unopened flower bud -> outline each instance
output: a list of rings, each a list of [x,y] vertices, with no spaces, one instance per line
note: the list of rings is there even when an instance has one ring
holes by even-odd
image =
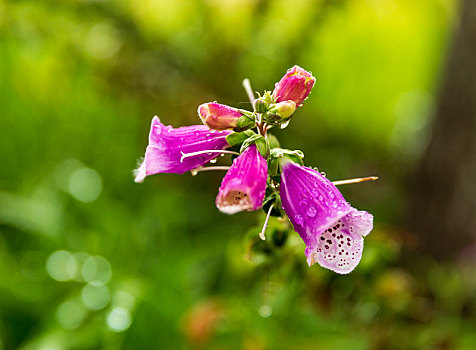
[[[258,113],[265,113],[268,109],[268,103],[261,98],[257,99],[255,99],[254,104],[254,110]]]
[[[293,100],[289,100],[287,101],[280,102],[278,103],[273,105],[270,109],[270,113],[273,113],[277,115],[282,119],[286,119],[290,117],[294,112],[296,109],[296,104]]]
[[[237,126],[238,122],[242,115],[238,110],[228,106],[216,103],[206,103],[199,106],[198,111],[199,116],[204,124],[212,129],[219,130],[233,129]]]
[[[301,106],[303,102],[308,96],[317,79],[310,73],[296,65],[287,71],[287,72],[280,81],[276,84],[273,92],[273,96],[277,102],[280,102],[290,100],[294,101],[297,107]]]

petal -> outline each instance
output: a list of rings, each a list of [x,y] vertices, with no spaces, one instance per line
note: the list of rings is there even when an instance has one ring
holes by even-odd
[[[182,159],[183,154],[209,150],[221,150],[229,147],[225,137],[231,133],[230,131],[214,131],[203,125],[188,126],[177,128],[170,126],[166,126],[161,123],[158,117],[154,117],[152,123],[149,135],[149,144],[146,150],[144,161],[140,168],[137,171],[136,181],[141,181],[145,176],[158,173],[172,173],[181,174],[204,165],[221,154],[217,153],[206,153]]]
[[[349,273],[357,266],[361,259],[364,241],[362,237],[366,235],[373,229],[373,216],[365,211],[358,211],[353,209],[350,213],[338,220],[326,230],[320,234],[315,245],[309,246],[306,250],[309,266],[317,262],[322,266],[340,274],[345,274]]]
[[[317,171],[291,162],[282,165],[283,169],[281,177],[280,193],[284,211],[286,212],[295,229],[307,245],[313,245],[316,241],[317,235],[352,210],[352,208],[339,191],[330,181]]]
[[[243,210],[252,211],[261,208],[265,193],[268,170],[267,162],[261,155],[254,143],[235,159],[232,165],[223,179],[216,200],[216,205],[219,210],[228,214],[234,214]]]

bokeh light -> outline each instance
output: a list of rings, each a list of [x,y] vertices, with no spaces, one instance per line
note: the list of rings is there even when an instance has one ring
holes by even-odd
[[[98,256],[91,256],[86,259],[82,267],[82,275],[85,281],[91,284],[97,285],[109,283],[112,273],[110,264],[104,257]]]
[[[122,332],[126,330],[130,325],[132,321],[130,313],[127,309],[120,307],[114,307],[107,316],[107,325],[109,329],[115,332]]]
[[[92,202],[96,200],[99,196],[102,190],[102,180],[99,174],[95,170],[88,168],[81,168],[73,172],[69,180],[69,191],[73,197],[79,201],[86,203]]]
[[[64,302],[57,307],[56,315],[58,322],[63,328],[71,330],[76,328],[80,326],[83,320],[86,315],[86,312],[80,303],[72,300]]]
[[[76,261],[74,257],[70,252],[64,250],[60,250],[52,253],[48,258],[46,262],[46,269],[49,275],[54,279],[58,281],[66,281],[70,280],[75,276],[77,269],[77,265]]]
[[[109,304],[111,297],[110,292],[108,287],[104,285],[96,285],[86,284],[82,289],[81,294],[81,298],[85,306],[93,310],[99,310],[105,307]]]

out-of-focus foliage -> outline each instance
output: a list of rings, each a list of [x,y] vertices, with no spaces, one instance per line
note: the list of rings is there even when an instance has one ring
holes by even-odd
[[[470,268],[442,264],[412,252],[417,238],[399,225],[406,198],[404,177],[424,147],[440,69],[457,4],[449,0],[375,0],[357,1],[235,0],[9,1],[0,2],[0,349],[274,349],[475,349],[476,280]],[[269,89],[294,63],[312,71],[318,80],[311,97],[297,113],[285,133],[279,131],[284,146],[297,145],[306,153],[306,163],[326,171],[331,179],[377,174],[381,182],[344,187],[342,191],[354,206],[374,212],[377,226],[367,239],[362,263],[350,276],[339,276],[316,266],[306,267],[303,244],[295,233],[287,234],[288,224],[272,220],[267,242],[257,241],[261,215],[245,214],[226,217],[215,210],[214,199],[222,174],[205,173],[197,176],[157,175],[141,185],[133,184],[131,171],[144,151],[150,118],[157,113],[165,123],[177,125],[199,123],[195,108],[201,103],[215,100],[240,107],[248,105],[240,80],[249,76],[256,90]]]

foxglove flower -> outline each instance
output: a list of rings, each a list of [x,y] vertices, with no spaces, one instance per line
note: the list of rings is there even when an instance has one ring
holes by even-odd
[[[159,173],[170,173],[181,174],[194,169],[199,168],[220,155],[220,153],[201,153],[201,154],[183,158],[184,154],[192,153],[209,150],[222,150],[230,146],[225,137],[232,132],[228,131],[216,132],[203,125],[188,126],[176,128],[170,126],[166,126],[161,123],[158,117],[154,117],[152,123],[149,135],[149,145],[147,146],[144,160],[136,172],[135,182],[142,182],[147,175]]]
[[[206,103],[198,106],[198,112],[199,116],[204,124],[211,128],[216,130],[220,130],[233,129],[237,127],[239,119],[243,116],[238,110],[233,108],[226,105],[215,103]]]
[[[309,266],[317,262],[322,266],[341,274],[346,274],[352,271],[358,264],[361,258],[363,247],[363,238],[373,229],[373,216],[365,211],[359,211],[351,207],[338,190],[328,179],[314,170],[283,159],[280,189],[280,194],[283,208],[291,221],[294,227],[306,244],[305,252]]]
[[[268,168],[267,161],[260,153],[256,145],[252,144],[242,153],[236,158],[222,181],[216,201],[217,208],[224,213],[233,214],[244,210],[251,211],[261,208],[263,201],[267,184]]]
[[[296,65],[288,70],[279,82],[275,84],[275,88],[272,94],[276,101],[277,102],[281,102],[290,100],[294,101],[297,107],[301,106],[303,102],[309,95],[313,86],[314,86],[316,80],[311,73]]]

